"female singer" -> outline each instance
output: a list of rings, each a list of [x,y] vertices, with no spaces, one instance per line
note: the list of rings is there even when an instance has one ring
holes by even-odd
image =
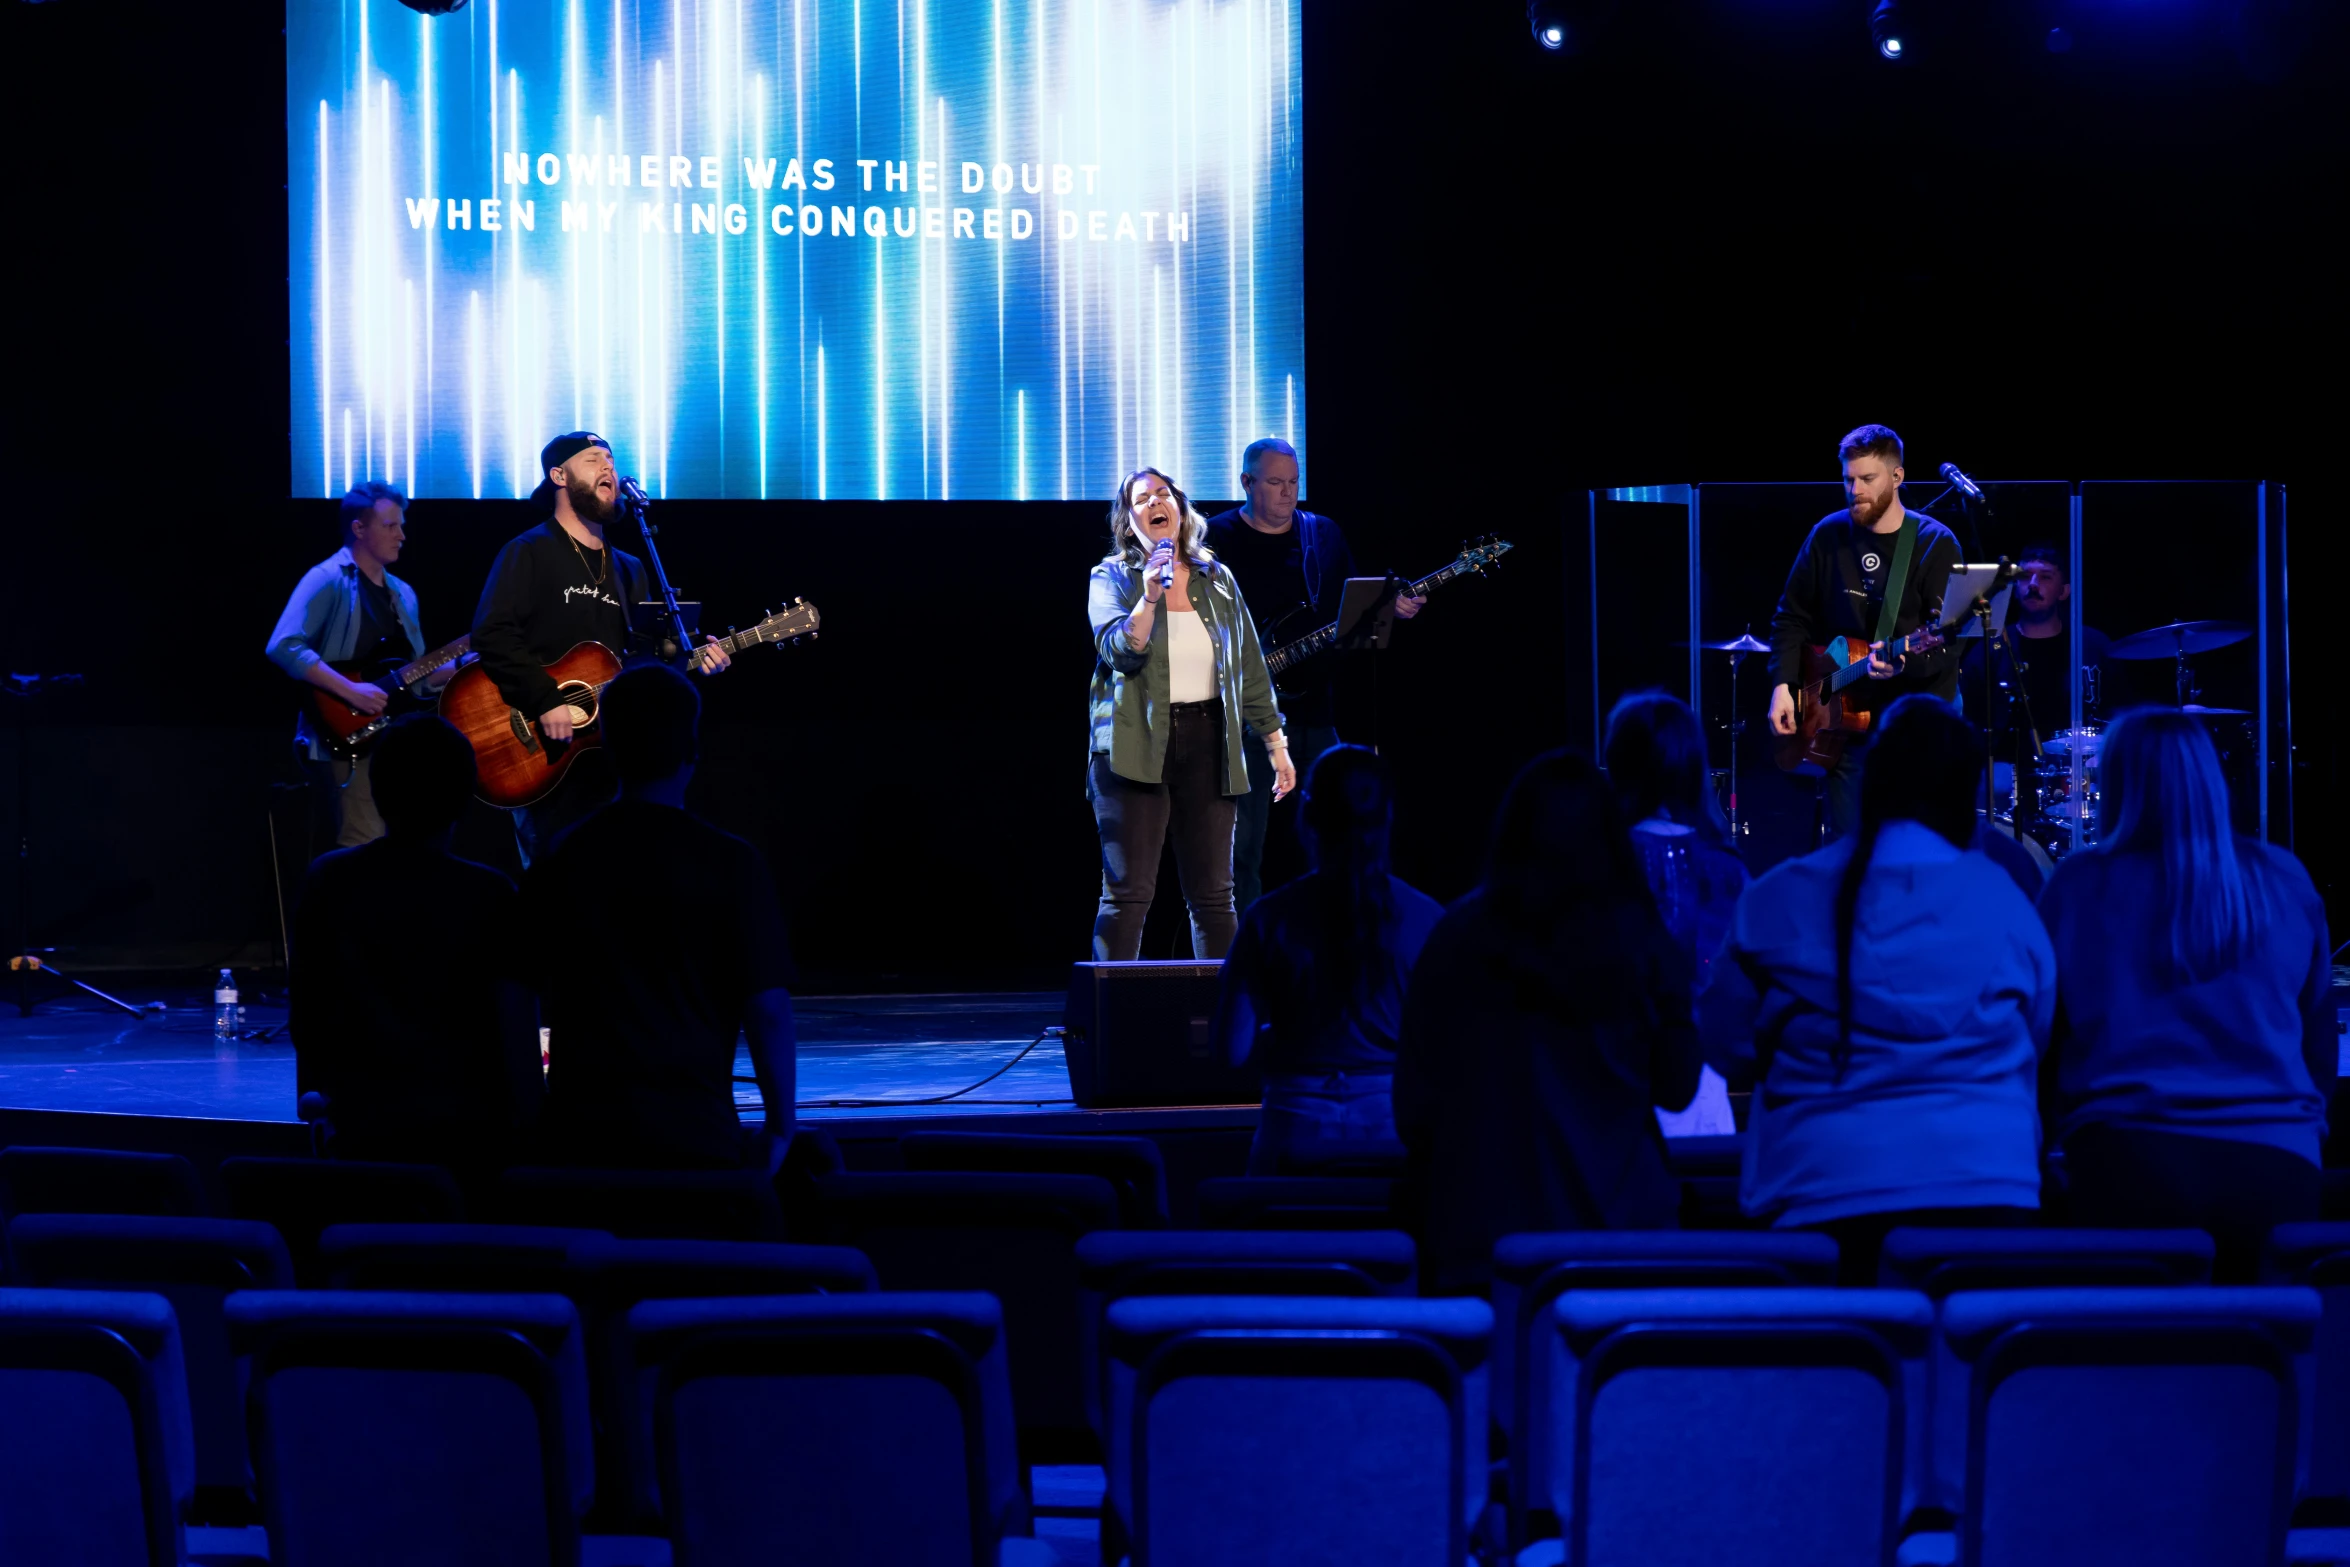
[[[1172,827],[1180,884],[1190,912],[1195,957],[1221,960],[1234,938],[1233,843],[1238,797],[1249,789],[1240,737],[1243,722],[1263,736],[1275,768],[1275,800],[1297,787],[1270,678],[1239,586],[1204,546],[1205,523],[1164,473],[1145,467],[1126,478],[1110,511],[1111,551],[1089,574],[1089,620],[1097,655],[1090,700],[1091,751],[1088,786],[1101,844],[1104,883],[1091,946],[1095,961],[1137,958],[1165,838]]]

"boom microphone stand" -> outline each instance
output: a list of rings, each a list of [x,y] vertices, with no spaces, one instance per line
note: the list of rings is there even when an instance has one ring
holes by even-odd
[[[655,540],[658,530],[651,518],[649,499],[637,480],[624,475],[619,482],[623,500],[638,528],[646,550],[647,562],[664,607],[664,616],[682,656],[690,661],[693,653],[689,630],[664,568]]]

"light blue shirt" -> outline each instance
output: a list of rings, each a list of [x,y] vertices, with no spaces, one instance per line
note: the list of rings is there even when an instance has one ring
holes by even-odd
[[[360,570],[347,545],[306,572],[287,602],[264,651],[291,679],[305,680],[310,665],[351,659],[357,652],[356,641],[362,619]],[[397,620],[417,650],[426,646],[418,625],[417,595],[410,586],[387,571],[384,580],[391,594]],[[314,760],[327,754],[312,733],[305,714],[297,736]]]

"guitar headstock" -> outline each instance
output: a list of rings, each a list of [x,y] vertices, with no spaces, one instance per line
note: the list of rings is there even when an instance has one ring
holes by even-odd
[[[1513,547],[1510,542],[1489,534],[1480,539],[1466,542],[1455,563],[1458,570],[1479,575],[1487,574],[1503,555]]]
[[[817,608],[801,598],[780,611],[771,611],[751,629],[739,634],[745,642],[795,642],[803,637],[814,638],[820,626],[821,618]]]

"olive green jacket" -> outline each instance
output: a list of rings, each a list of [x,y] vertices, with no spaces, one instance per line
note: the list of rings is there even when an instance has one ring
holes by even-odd
[[[1136,651],[1128,641],[1124,623],[1144,591],[1140,568],[1112,556],[1093,567],[1089,583],[1089,617],[1097,659],[1091,685],[1090,716],[1091,752],[1108,754],[1112,771],[1140,783],[1160,783],[1169,730],[1170,681],[1166,610],[1163,602],[1148,647]],[[1280,727],[1282,720],[1252,619],[1232,574],[1212,564],[1191,572],[1189,596],[1213,642],[1223,714],[1224,793],[1233,797],[1250,791],[1240,739],[1243,722],[1262,735]]]

